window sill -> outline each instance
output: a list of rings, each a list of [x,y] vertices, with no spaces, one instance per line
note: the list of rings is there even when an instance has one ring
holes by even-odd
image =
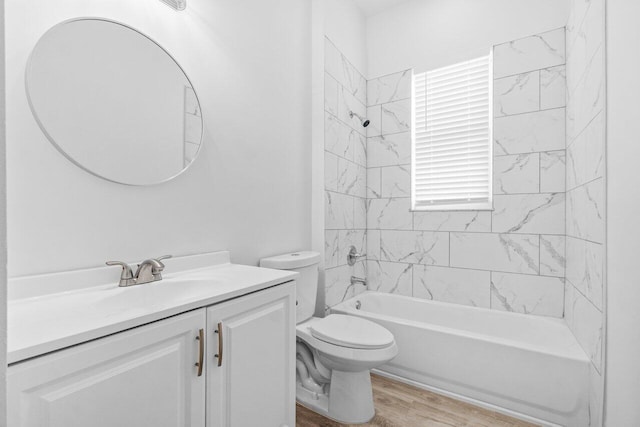
[[[439,205],[437,206],[429,206],[413,207],[408,210],[411,212],[434,212],[443,211],[447,212],[462,211],[494,211],[494,206],[470,205]]]

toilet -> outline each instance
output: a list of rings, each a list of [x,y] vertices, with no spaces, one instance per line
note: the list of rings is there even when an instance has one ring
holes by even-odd
[[[260,267],[295,271],[300,274],[296,287],[296,333],[297,337],[296,350],[296,399],[302,405],[327,417],[343,423],[364,423],[370,421],[375,414],[369,370],[386,363],[395,357],[398,351],[393,335],[385,328],[373,322],[354,316],[331,314],[324,318],[314,317],[318,277],[319,253],[304,251],[265,258],[260,261]]]

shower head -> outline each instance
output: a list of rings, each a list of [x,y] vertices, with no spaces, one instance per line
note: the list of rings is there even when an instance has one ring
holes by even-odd
[[[370,123],[370,120],[361,117],[357,114],[352,111],[349,112],[350,118],[357,117],[360,121],[362,125],[362,126],[366,128]]]

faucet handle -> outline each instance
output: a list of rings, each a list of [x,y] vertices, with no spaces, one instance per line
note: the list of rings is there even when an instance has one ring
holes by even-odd
[[[151,260],[153,263],[153,269],[154,273],[156,272],[160,272],[164,269],[165,265],[161,262],[162,260],[172,258],[172,255],[164,255],[157,258]]]
[[[347,255],[347,262],[349,266],[354,266],[357,261],[361,258],[366,257],[366,254],[362,254],[357,252],[356,248],[352,245],[350,248],[349,252]]]
[[[122,269],[119,286],[128,286],[135,283],[135,281],[131,267],[127,263],[119,261],[106,261],[106,265],[110,266],[114,266],[118,265],[122,267]]]

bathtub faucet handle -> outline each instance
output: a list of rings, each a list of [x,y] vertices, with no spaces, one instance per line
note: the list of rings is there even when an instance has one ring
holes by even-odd
[[[361,254],[357,252],[356,248],[352,245],[347,256],[347,261],[349,266],[353,266],[360,258],[362,258],[366,257],[366,254]]]

